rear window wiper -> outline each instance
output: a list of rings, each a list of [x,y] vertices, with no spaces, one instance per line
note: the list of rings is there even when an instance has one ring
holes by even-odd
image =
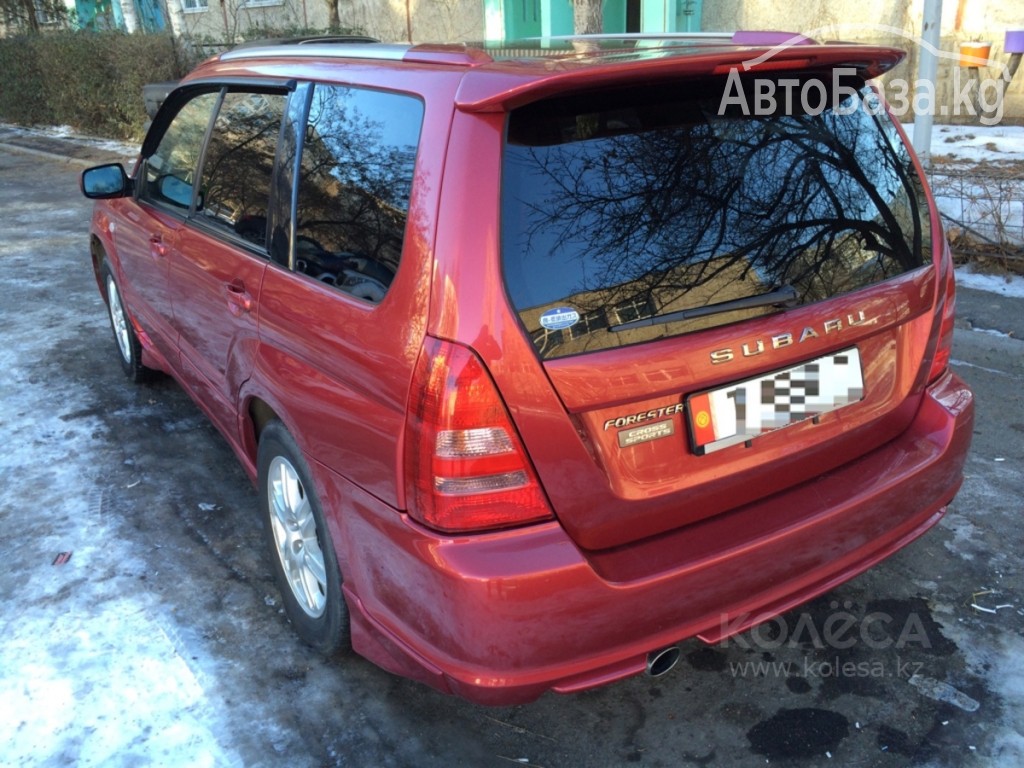
[[[637,328],[659,325],[678,321],[694,319],[734,311],[769,306],[781,308],[795,306],[799,300],[798,292],[791,286],[785,285],[766,293],[722,302],[714,304],[674,311],[607,327],[610,332],[621,332]]]

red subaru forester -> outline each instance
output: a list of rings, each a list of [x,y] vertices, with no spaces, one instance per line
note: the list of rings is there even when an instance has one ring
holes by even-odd
[[[906,138],[868,82],[900,62],[898,50],[748,34],[743,36],[580,38],[487,47],[308,40],[236,49],[205,62],[168,96],[130,173],[115,164],[85,171],[82,190],[96,200],[90,252],[124,369],[136,381],[158,369],[175,377],[226,437],[258,488],[268,547],[290,620],[302,638],[327,654],[350,647],[382,667],[479,702],[504,705],[671,668],[683,638],[718,641],[823,593],[881,560],[934,526],[958,490],[972,431],[972,393],[948,368],[954,322],[954,275],[936,209]]]

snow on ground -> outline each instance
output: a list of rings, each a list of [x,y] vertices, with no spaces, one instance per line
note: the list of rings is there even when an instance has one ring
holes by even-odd
[[[61,361],[81,357],[81,338],[108,341],[109,331],[94,285],[88,293],[86,237],[90,206],[67,184],[69,207],[41,203],[34,189],[41,181],[0,174],[0,254],[5,267],[0,303],[4,337],[0,350],[0,480],[5,490],[0,512],[4,527],[0,550],[5,575],[0,582],[0,728],[0,764],[7,766],[49,765],[104,766],[110,765],[233,766],[242,763],[215,730],[221,719],[211,706],[204,678],[180,639],[175,623],[145,581],[153,576],[132,542],[120,535],[120,520],[114,506],[116,492],[99,467],[120,463],[90,389],[62,374]]]
[[[1024,277],[1016,276],[1006,276],[975,273],[969,265],[957,269],[956,274],[957,286],[986,291],[1007,297],[1024,298]]]
[[[929,175],[937,205],[951,226],[963,226],[975,237],[980,236],[997,243],[1024,244],[1024,126],[982,126],[942,125],[934,127],[931,145]]]
[[[931,155],[933,162],[978,163],[988,162],[993,163],[1021,162],[1024,158],[1024,126],[1013,126],[937,125],[932,128]]]
[[[41,135],[56,138],[67,138],[79,143],[85,144],[96,149],[125,155],[131,157],[139,151],[139,143],[121,141],[84,135],[69,126],[54,126],[50,127],[33,128],[24,135]],[[8,129],[18,130],[18,126],[4,125]]]

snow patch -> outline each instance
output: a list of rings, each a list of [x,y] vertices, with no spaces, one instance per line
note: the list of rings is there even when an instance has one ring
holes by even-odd
[[[957,162],[975,163],[990,162],[1018,162],[1024,155],[1024,126],[988,126],[936,125],[933,129],[930,152],[933,160],[940,159]]]
[[[1024,277],[1016,276],[1002,276],[976,273],[968,267],[956,269],[956,281],[958,286],[995,293],[1002,296],[1014,298],[1024,298]]]

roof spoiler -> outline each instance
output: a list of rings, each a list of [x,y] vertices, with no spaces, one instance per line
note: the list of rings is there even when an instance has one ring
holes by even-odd
[[[892,69],[906,56],[905,52],[896,48],[852,44],[820,45],[811,42],[794,42],[788,36],[784,42],[774,47],[756,46],[723,50],[720,46],[710,50],[677,54],[668,49],[658,52],[662,55],[641,60],[552,59],[546,75],[521,71],[515,62],[499,62],[467,72],[456,96],[456,106],[463,112],[502,112],[566,91],[633,83],[640,77],[647,84],[687,77],[709,77],[724,76],[734,69],[741,73],[783,71],[813,72],[841,68],[855,69],[858,76],[866,80],[874,78]]]

